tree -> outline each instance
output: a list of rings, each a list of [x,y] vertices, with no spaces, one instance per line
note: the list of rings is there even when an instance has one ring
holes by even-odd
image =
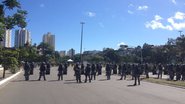
[[[38,50],[41,50],[42,55],[40,61],[49,61],[53,58],[51,57],[54,57],[54,51],[52,47],[48,44],[43,42],[41,42],[37,47]]]
[[[16,26],[23,28],[26,27],[27,23],[26,22],[26,17],[27,13],[26,11],[21,9],[21,7],[20,3],[16,0],[3,0],[0,4],[0,38],[3,39],[3,34],[5,34],[5,32],[7,29],[11,29],[15,27]],[[9,15],[7,12],[9,11],[7,10],[12,11],[17,11],[15,12],[13,13],[15,14]]]
[[[115,63],[119,63],[121,59],[117,52],[113,49],[107,48],[107,49],[103,51],[103,56],[105,61],[108,62]]]
[[[0,2],[0,41],[3,41],[4,39],[4,35],[6,30],[14,28],[16,26],[23,28],[26,27],[27,23],[26,22],[26,18],[27,12],[21,9],[21,7],[20,3],[16,0],[4,0]],[[1,53],[2,53],[0,57],[1,63],[4,67],[3,76],[4,79],[5,75],[5,70],[8,69],[14,69],[17,65],[18,67],[18,61],[16,57],[16,56],[12,56],[12,54],[15,55],[13,54],[17,51],[12,51],[13,53],[10,53],[12,52],[6,49],[2,49],[1,45],[0,47]],[[13,12],[10,14],[8,14],[9,11]],[[11,56],[13,57],[8,57]]]

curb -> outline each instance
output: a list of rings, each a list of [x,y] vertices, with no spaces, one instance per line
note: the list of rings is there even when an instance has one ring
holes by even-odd
[[[14,78],[19,75],[22,71],[20,69],[20,71],[16,73],[11,76],[4,79],[0,81],[0,86],[4,84]]]

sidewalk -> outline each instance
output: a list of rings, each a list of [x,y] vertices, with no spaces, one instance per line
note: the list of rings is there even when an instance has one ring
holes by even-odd
[[[21,73],[21,70],[17,72],[14,74],[13,74],[8,70],[5,71],[5,78],[3,78],[3,70],[0,70],[0,88],[2,84],[3,86],[7,84],[6,83],[13,79],[14,78]]]
[[[11,76],[12,75],[14,75],[8,70],[6,70],[5,74],[5,78],[4,79]],[[3,70],[0,70],[0,81],[3,80]]]

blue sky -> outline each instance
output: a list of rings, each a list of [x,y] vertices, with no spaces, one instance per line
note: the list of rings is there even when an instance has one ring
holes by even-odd
[[[101,50],[105,47],[108,47],[116,49],[119,43],[126,44],[132,46],[142,45],[146,43],[157,45],[165,44],[169,38],[175,38],[179,35],[178,30],[185,30],[185,0],[20,0],[22,5],[22,8],[28,11],[27,19],[28,23],[27,29],[31,32],[33,42],[38,44],[42,41],[42,37],[44,33],[50,32],[54,34],[56,38],[56,50],[68,50],[73,47],[78,53],[80,48],[80,39],[81,27],[80,22],[83,21],[85,22],[84,29],[84,33],[83,50]]]

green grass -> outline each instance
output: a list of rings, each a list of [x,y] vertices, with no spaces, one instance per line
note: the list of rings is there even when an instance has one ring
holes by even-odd
[[[185,88],[185,81],[171,81],[164,79],[163,79],[149,78],[147,79],[142,79],[145,81],[159,84],[172,86],[177,87]]]

